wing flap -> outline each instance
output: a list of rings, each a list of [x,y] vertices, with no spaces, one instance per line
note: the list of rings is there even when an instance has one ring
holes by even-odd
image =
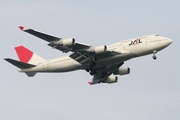
[[[47,45],[49,46],[56,49],[66,53],[72,50],[68,48],[68,47],[60,45],[55,44],[55,43],[52,42]]]
[[[48,45],[48,46],[52,46],[51,47],[59,50],[66,53],[70,51],[75,52],[75,51],[86,50],[91,47],[90,45],[86,45],[86,44],[76,42],[72,47],[63,46],[62,44],[57,44],[56,41],[52,41],[54,42],[50,42]]]
[[[92,62],[92,59],[100,59],[110,57],[112,57],[116,55],[119,55],[120,53],[113,51],[108,51],[105,53],[100,54],[96,54],[92,52],[88,51],[78,51],[73,53],[68,57],[70,57],[80,63],[84,65],[89,64],[87,63]]]
[[[72,51],[77,51],[90,48],[92,46],[82,43],[76,42],[72,49]]]

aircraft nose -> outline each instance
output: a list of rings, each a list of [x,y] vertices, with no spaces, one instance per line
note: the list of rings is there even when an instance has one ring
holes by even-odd
[[[172,42],[172,41],[173,40],[169,39],[167,41],[169,46]]]
[[[159,43],[160,47],[164,48],[168,46],[172,43],[172,40],[170,38],[164,37],[160,37],[160,42]]]
[[[163,41],[164,46],[169,46],[172,42],[172,40],[168,38],[165,38],[165,41]]]

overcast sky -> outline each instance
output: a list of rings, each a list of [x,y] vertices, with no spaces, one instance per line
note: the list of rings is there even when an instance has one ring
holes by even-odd
[[[151,0],[147,1],[143,0],[96,0],[86,1],[80,0],[76,1],[68,0],[61,0],[41,1],[33,0],[26,2],[22,0],[11,1],[9,0],[2,0],[0,3],[0,29],[1,33],[0,56],[1,69],[0,84],[0,120],[82,120],[159,120],[179,120],[180,116],[180,68],[179,70],[180,60],[179,48],[180,42],[180,9],[178,0]],[[153,60],[151,55],[133,59],[126,62],[123,66],[131,68],[131,73],[126,76],[119,76],[118,83],[112,84],[100,84],[91,86],[86,83],[93,78],[84,71],[76,71],[68,73],[56,73],[58,74],[38,73],[35,77],[29,78],[23,73],[19,73],[15,67],[3,60],[3,58],[9,57],[14,59],[18,59],[14,49],[15,46],[21,45],[25,46],[44,58],[49,59],[68,55],[56,50],[48,47],[46,42],[19,30],[18,27],[20,25],[34,29],[60,37],[65,38],[74,37],[77,41],[95,46],[102,45],[106,45],[130,38],[152,34],[158,34],[172,39],[173,43],[168,47],[157,54],[157,60]]]

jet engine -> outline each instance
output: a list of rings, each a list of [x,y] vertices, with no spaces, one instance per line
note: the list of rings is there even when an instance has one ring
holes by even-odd
[[[104,46],[99,46],[94,49],[95,54],[99,54],[107,52],[107,48],[104,44]]]
[[[128,67],[126,68],[119,68],[118,70],[118,74],[123,75],[129,74],[130,72],[130,68]]]
[[[108,84],[112,83],[116,83],[118,81],[118,77],[116,76],[110,76],[107,78],[107,82]]]
[[[70,47],[74,45],[75,43],[75,39],[73,38],[68,38],[70,39],[66,39],[62,40],[62,45],[68,47]]]

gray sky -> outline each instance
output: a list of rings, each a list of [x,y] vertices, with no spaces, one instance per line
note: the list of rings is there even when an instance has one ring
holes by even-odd
[[[0,46],[1,52],[0,101],[0,119],[3,120],[57,120],[61,119],[70,120],[79,120],[83,119],[90,120],[94,119],[101,120],[170,120],[179,120],[180,116],[180,81],[179,76],[180,72],[179,65],[180,57],[179,53],[180,37],[180,21],[179,6],[180,2],[177,0],[151,0],[147,1],[139,0],[114,0],[110,1],[104,0],[79,1],[65,0],[40,1],[34,0],[24,2],[23,0],[9,1],[0,1],[0,18],[1,42]],[[152,55],[145,56],[128,61],[122,66],[131,68],[131,74],[126,76],[118,76],[119,80],[117,84],[103,84],[91,86],[86,83],[93,78],[84,71],[76,71],[68,73],[49,74],[41,73],[32,78],[28,78],[24,73],[18,73],[17,68],[2,59],[8,57],[18,59],[14,50],[14,46],[24,45],[45,59],[49,59],[67,55],[60,52],[47,46],[46,42],[22,32],[17,27],[21,25],[32,28],[60,37],[65,38],[74,37],[77,41],[93,45],[106,45],[130,38],[151,34],[158,34],[172,39],[173,43],[168,47],[157,54],[158,59],[155,62],[152,58]]]

